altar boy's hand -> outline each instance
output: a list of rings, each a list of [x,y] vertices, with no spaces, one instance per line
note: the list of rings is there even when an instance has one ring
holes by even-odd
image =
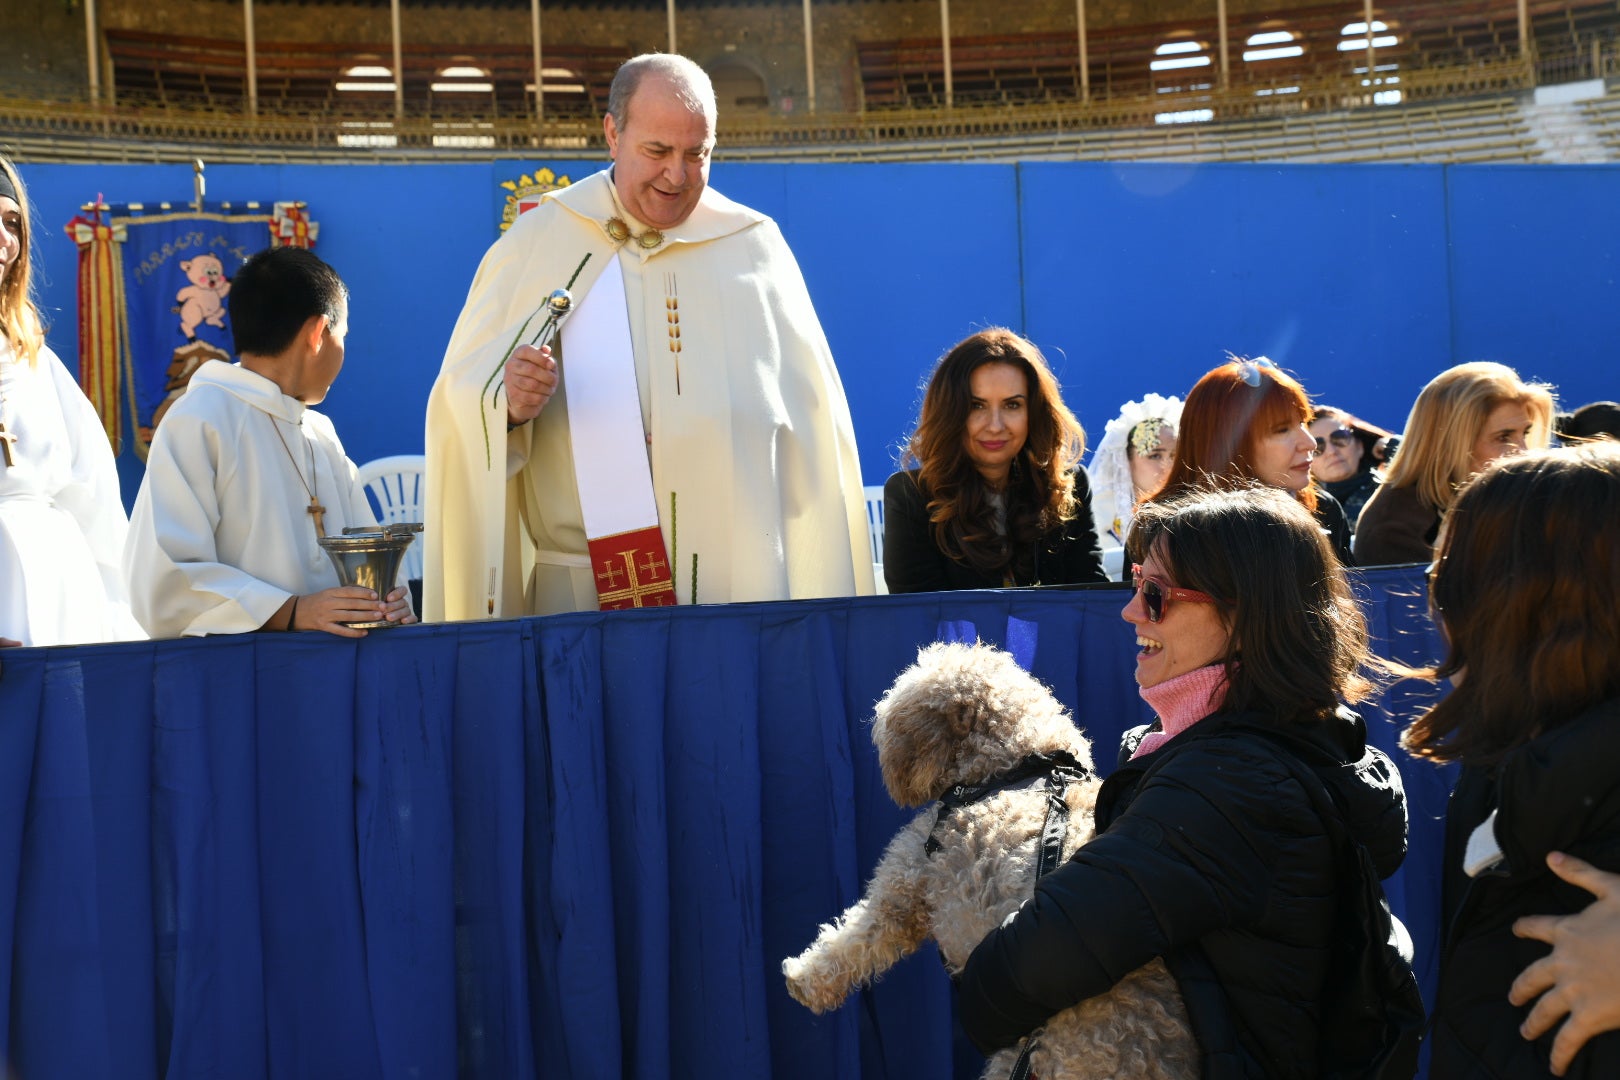
[[[407,625],[419,622],[411,608],[408,587],[397,587],[389,594],[386,604],[386,617],[389,622]]]
[[[298,598],[293,614],[293,630],[322,630],[338,636],[356,638],[366,636],[367,631],[342,625],[349,622],[370,622],[387,617],[387,607],[372,590],[358,586],[338,586]]]
[[[555,392],[558,384],[558,371],[549,346],[536,347],[525,345],[518,347],[507,360],[504,369],[504,381],[508,402],[508,424],[515,425],[525,423],[537,417]]]

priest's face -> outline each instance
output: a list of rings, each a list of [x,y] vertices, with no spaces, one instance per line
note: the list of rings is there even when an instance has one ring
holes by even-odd
[[[715,141],[713,118],[682,101],[668,80],[647,75],[630,99],[621,128],[610,114],[603,120],[606,137],[614,164],[613,175],[616,192],[626,210],[645,225],[664,230],[684,222],[696,206],[706,185]]]

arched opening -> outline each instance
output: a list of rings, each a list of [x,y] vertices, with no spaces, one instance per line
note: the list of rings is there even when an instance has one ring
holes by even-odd
[[[771,100],[763,76],[742,59],[727,57],[713,63],[707,67],[714,90],[718,109],[722,115],[736,111],[762,111],[770,108]]]
[[[1401,44],[1401,39],[1394,29],[1383,21],[1375,19],[1370,26],[1364,21],[1349,23],[1342,28],[1338,51],[1362,58],[1361,64],[1353,68],[1354,73],[1362,76],[1361,85],[1372,89],[1372,102],[1376,105],[1399,105],[1405,95],[1396,87],[1400,82],[1398,62],[1378,56],[1378,50],[1390,50]],[[1373,62],[1370,71],[1365,59],[1369,52],[1369,37]]]
[[[1298,94],[1300,90],[1299,80],[1309,69],[1303,35],[1272,22],[1247,37],[1242,55],[1247,82],[1265,84],[1253,91],[1258,98]]]
[[[1157,45],[1149,62],[1151,81],[1156,95],[1164,95],[1159,99],[1162,111],[1156,112],[1155,121],[1159,124],[1206,122],[1213,119],[1213,110],[1208,107],[1209,95],[1213,85],[1213,61],[1208,42],[1188,37],[1172,39]]]

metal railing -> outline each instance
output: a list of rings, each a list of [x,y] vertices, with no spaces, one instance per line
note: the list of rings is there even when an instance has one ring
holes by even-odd
[[[1207,128],[1230,122],[1285,121],[1362,108],[1386,116],[1416,104],[1511,94],[1534,86],[1539,68],[1527,60],[1505,58],[1453,67],[1402,68],[1396,81],[1368,85],[1358,76],[1321,77],[1274,87],[1259,82],[1188,94],[1147,94],[1082,103],[1075,101],[774,116],[721,116],[720,150],[727,159],[861,156],[863,148],[921,143],[952,143],[964,148],[1000,140],[1115,130],[1164,129],[1164,116],[1206,110],[1213,124],[1185,124],[1186,128]],[[46,155],[51,144],[67,154],[118,145],[122,160],[183,160],[204,149],[230,160],[407,160],[428,157],[438,160],[498,157],[601,158],[605,149],[600,125],[585,119],[548,119],[542,126],[521,118],[407,116],[401,120],[377,112],[249,115],[239,110],[121,102],[115,106],[9,97],[0,90],[0,138]],[[1401,105],[1373,107],[1375,93],[1399,89]]]

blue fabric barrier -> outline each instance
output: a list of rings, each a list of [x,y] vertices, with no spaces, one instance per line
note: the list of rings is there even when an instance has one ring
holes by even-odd
[[[865,725],[874,701],[928,640],[978,637],[1007,647],[1074,710],[1106,771],[1120,731],[1147,718],[1132,681],[1133,637],[1119,617],[1122,587],[945,594],[676,609],[397,629],[354,642],[308,633],[0,653],[0,959],[0,1046],[23,1078],[592,1077],[943,1077],[976,1075],[980,1064],[955,1032],[950,986],[930,948],[832,1015],[817,1018],[787,998],[778,966],[855,898],[890,837],[908,817],[885,794]],[[1418,942],[1422,979],[1432,985],[1440,834],[1449,774],[1401,756],[1386,708],[1407,716],[1429,691],[1400,686],[1365,712],[1376,741],[1402,762],[1412,809],[1412,852],[1388,893]],[[1367,572],[1359,583],[1381,651],[1409,661],[1432,660],[1436,646],[1415,568]]]

